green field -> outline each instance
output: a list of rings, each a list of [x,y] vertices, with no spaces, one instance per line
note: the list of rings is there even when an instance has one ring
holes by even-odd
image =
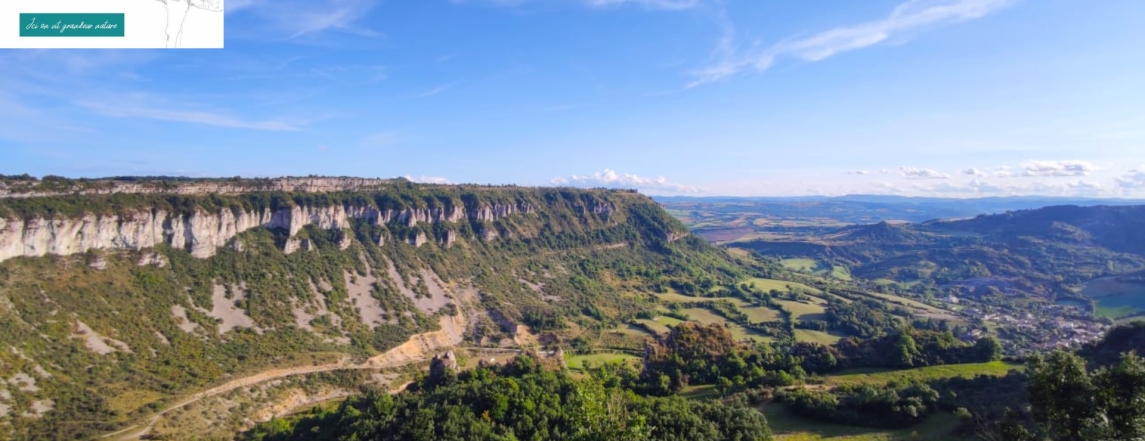
[[[1096,303],[1095,314],[1099,317],[1108,317],[1112,319],[1119,319],[1137,315],[1145,312],[1145,296],[1137,295],[1115,295],[1095,299]]]
[[[778,311],[770,307],[762,306],[755,306],[751,303],[739,298],[724,298],[728,301],[736,305],[742,312],[746,314],[751,322],[758,323],[776,321],[780,321],[781,317]]]
[[[789,259],[783,259],[782,263],[784,267],[790,270],[795,271],[812,273],[818,269],[820,265],[818,261],[812,259],[800,258],[793,258]]]
[[[922,423],[910,428],[893,430],[834,424],[798,417],[786,411],[782,404],[773,403],[765,406],[762,410],[777,441],[888,441],[943,440],[958,439],[951,434],[958,424],[958,418],[948,413],[939,413],[932,416]]]
[[[913,308],[915,313],[923,317],[927,317],[937,320],[945,320],[953,322],[964,322],[964,320],[951,311],[907,298],[890,294],[874,293],[872,292],[867,295],[881,299],[886,300],[891,303],[903,305],[909,308]]]
[[[728,328],[737,340],[751,340],[760,342],[773,340],[771,338],[763,335],[755,331],[747,329],[738,324],[730,322],[725,318],[705,308],[689,308],[684,310],[691,320],[703,324],[721,323],[728,327]]]
[[[825,277],[848,281],[852,279],[850,272],[846,267],[838,265],[828,265],[812,259],[802,258],[792,258],[788,259],[783,259],[781,263],[786,268],[793,271]]]
[[[783,308],[791,313],[792,317],[794,321],[821,319],[826,311],[825,306],[818,303],[809,303],[784,300],[773,300]]]
[[[657,299],[661,301],[673,303],[684,303],[702,301],[707,299],[700,297],[694,297],[676,293],[674,292],[669,292],[667,293],[658,293],[654,294]]]
[[[1119,277],[1107,277],[1093,280],[1087,283],[1082,290],[1082,294],[1096,301],[1095,316],[1118,319],[1145,313],[1145,284],[1123,282]]]
[[[780,321],[781,319],[779,312],[771,308],[759,306],[757,307],[753,307],[741,308],[741,311],[745,313],[751,321],[753,323],[758,323]]]
[[[1011,370],[1024,370],[1024,365],[998,362],[964,364],[933,366],[903,370],[867,369],[855,369],[846,371],[826,377],[828,384],[838,385],[849,384],[883,384],[892,380],[931,380],[958,377],[971,378],[979,375],[1004,376]]]
[[[795,329],[795,340],[801,342],[809,342],[818,343],[826,345],[832,345],[838,342],[843,336],[837,334],[819,331],[803,329]]]
[[[751,278],[745,282],[754,286],[758,289],[762,290],[766,292],[774,289],[785,293],[789,287],[814,293],[821,293],[821,291],[819,290],[800,283],[773,279],[757,278]]]
[[[719,394],[714,385],[688,385],[680,392],[680,396],[687,399],[697,400],[706,399],[712,399],[719,398]]]
[[[647,319],[641,319],[636,321],[645,325],[650,329],[657,333],[666,333],[669,331],[668,326],[673,326],[682,322],[674,317],[661,316],[651,320]]]
[[[579,372],[583,371],[585,362],[589,362],[594,366],[598,366],[607,363],[622,361],[638,361],[639,357],[627,354],[619,353],[597,353],[599,354],[579,355],[567,356],[567,364],[569,369],[573,371]]]
[[[636,336],[649,336],[653,335],[649,331],[634,325],[630,324],[624,324],[613,330],[622,334]],[[650,322],[650,320],[643,320],[640,322]]]

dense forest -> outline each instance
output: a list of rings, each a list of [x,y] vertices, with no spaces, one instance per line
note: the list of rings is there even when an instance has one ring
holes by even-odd
[[[248,441],[347,440],[377,439],[421,441],[444,440],[579,440],[588,441],[633,440],[710,441],[759,441],[771,439],[765,417],[742,401],[691,401],[676,397],[665,398],[640,396],[610,380],[608,370],[599,370],[580,378],[574,378],[565,371],[543,370],[536,359],[520,356],[506,365],[483,367],[459,373],[448,371],[440,377],[426,376],[408,392],[397,395],[377,394],[349,400],[330,410],[319,410],[303,417],[290,420],[279,419],[260,425],[240,438]]]
[[[1076,440],[1131,440],[1145,435],[1145,410],[1137,404],[1145,398],[1145,361],[1129,352],[1108,366],[1064,350],[1030,358],[1025,372],[1014,370],[1004,376],[957,377],[926,380],[893,380],[885,384],[860,384],[821,388],[803,369],[804,363],[823,363],[792,348],[787,354],[768,354],[736,344],[722,327],[679,326],[661,342],[651,343],[640,370],[626,364],[607,364],[588,369],[584,375],[570,376],[566,369],[546,369],[536,360],[523,355],[502,367],[486,366],[460,373],[448,370],[424,376],[399,395],[377,394],[346,401],[336,407],[318,408],[300,416],[266,422],[243,434],[241,439],[253,441],[385,439],[417,440],[506,439],[703,439],[770,440],[767,423],[758,408],[782,402],[786,411],[803,418],[839,424],[885,428],[913,427],[938,412],[952,413],[961,419],[957,436],[982,439],[1071,441]],[[719,394],[706,400],[684,400],[678,394],[679,384],[717,383]],[[1145,324],[1122,328],[1084,354],[1104,353],[1128,335],[1145,335]],[[767,373],[774,373],[780,381],[767,381]]]

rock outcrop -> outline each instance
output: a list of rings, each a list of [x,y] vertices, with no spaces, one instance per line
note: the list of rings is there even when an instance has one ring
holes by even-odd
[[[343,177],[287,177],[271,179],[223,179],[197,180],[188,182],[170,181],[162,179],[146,180],[98,180],[76,181],[67,186],[49,185],[45,182],[29,181],[0,182],[0,198],[24,198],[69,195],[146,194],[192,195],[201,194],[239,194],[257,192],[292,192],[315,193],[347,191],[381,190],[393,184],[393,180]]]
[[[420,223],[458,222],[468,219],[490,221],[514,214],[534,213],[530,206],[499,205],[474,209],[470,216],[463,205],[449,208],[428,208],[380,209],[369,206],[326,206],[299,206],[274,210],[268,208],[244,210],[221,209],[214,211],[197,209],[189,214],[174,213],[162,210],[142,210],[121,215],[88,214],[74,218],[0,218],[0,261],[20,256],[71,255],[98,249],[144,250],[163,244],[188,251],[193,257],[204,258],[214,255],[217,249],[228,245],[241,232],[260,227],[285,230],[291,238],[287,243],[287,253],[308,246],[293,237],[307,225],[333,230],[349,228],[354,219],[381,226],[393,223],[414,226]],[[419,247],[428,242],[426,234],[419,232],[408,238],[408,243]],[[443,243],[450,244],[457,239],[455,234],[443,238]],[[385,240],[379,235],[376,242],[381,245]],[[348,247],[350,242],[342,242],[339,246]]]
[[[448,351],[441,355],[436,355],[431,359],[428,377],[433,381],[437,381],[451,374],[455,375],[459,369],[457,358],[452,351]]]

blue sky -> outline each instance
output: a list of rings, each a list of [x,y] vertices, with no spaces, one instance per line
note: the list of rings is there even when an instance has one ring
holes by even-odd
[[[1,51],[0,98],[0,173],[97,177],[112,175],[262,176],[303,175],[405,176],[426,181],[634,187],[651,194],[774,195],[871,193],[962,197],[1026,194],[1145,198],[1145,2],[1126,0],[878,0],[823,2],[788,0],[228,0],[226,50]]]

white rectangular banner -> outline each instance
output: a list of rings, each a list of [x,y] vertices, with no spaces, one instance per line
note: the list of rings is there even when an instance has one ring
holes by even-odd
[[[7,48],[224,48],[224,0],[0,0],[0,47]]]

